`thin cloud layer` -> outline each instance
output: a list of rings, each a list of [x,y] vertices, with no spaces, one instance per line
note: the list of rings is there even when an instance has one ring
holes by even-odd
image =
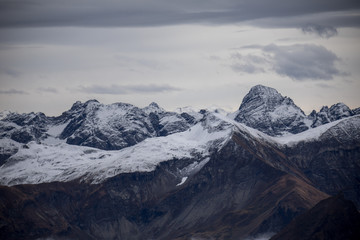
[[[0,74],[3,74],[9,76],[13,78],[17,78],[21,76],[22,73],[18,71],[11,68],[8,68],[0,67]]]
[[[26,92],[21,90],[13,89],[8,89],[6,90],[0,90],[0,94],[13,95],[18,95],[29,94]]]
[[[75,26],[98,27],[141,26],[152,26],[196,23],[215,24],[236,23],[261,19],[284,19],[296,16],[323,13],[336,12],[345,11],[342,16],[331,14],[333,21],[343,21],[344,15],[348,18],[352,18],[351,22],[359,24],[359,15],[348,15],[346,11],[360,10],[360,2],[355,0],[310,0],[298,1],[276,0],[247,0],[239,1],[235,0],[213,1],[194,1],[186,0],[178,1],[156,0],[121,1],[109,0],[100,1],[92,0],[64,0],[59,2],[43,0],[0,0],[0,27],[28,27],[51,26]]]
[[[95,94],[122,95],[136,93],[159,93],[177,91],[181,90],[181,89],[167,85],[158,85],[154,84],[144,85],[120,85],[112,84],[114,85],[106,86],[97,85],[87,86],[80,86],[77,90],[81,92]]]
[[[271,45],[261,46],[247,46],[243,49],[258,49],[263,53],[255,58],[253,55],[248,55],[239,57],[232,63],[231,68],[236,71],[248,73],[269,72],[273,71],[280,75],[285,76],[297,81],[310,80],[331,80],[336,76],[347,75],[336,68],[336,62],[340,62],[340,58],[334,53],[322,46],[311,44],[298,44],[283,46],[272,44]]]
[[[56,88],[48,87],[41,87],[37,89],[38,92],[47,93],[58,93],[58,90]]]

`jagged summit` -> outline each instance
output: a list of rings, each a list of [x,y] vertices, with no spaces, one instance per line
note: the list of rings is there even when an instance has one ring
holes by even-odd
[[[148,106],[151,107],[156,108],[160,108],[158,104],[155,102],[150,103]]]
[[[80,108],[85,107],[90,104],[93,103],[98,103],[99,105],[99,101],[95,99],[91,99],[89,100],[88,100],[85,102],[84,103],[80,101],[76,101],[72,106],[70,110],[75,110]]]
[[[307,116],[305,114],[302,109],[295,104],[291,98],[282,96],[276,89],[261,85],[256,85],[250,89],[249,93],[244,98],[239,108],[240,109],[231,115],[234,120],[261,131],[271,136],[281,136],[289,134],[296,134],[307,130],[310,128],[314,128],[341,119],[355,115],[358,111],[356,109],[352,110],[346,105],[342,103],[333,104],[330,108],[327,106],[322,107],[319,112],[313,111]]]
[[[142,109],[148,114],[152,113],[151,112],[155,113],[159,113],[166,112],[166,110],[160,107],[156,102],[153,102],[151,103],[147,106]]]
[[[354,113],[354,115],[360,114],[360,107],[357,108],[353,109],[352,108],[352,112]]]
[[[252,87],[249,92],[245,96],[239,108],[240,113],[241,112],[249,112],[251,106],[251,110],[260,109],[258,110],[266,109],[266,111],[272,110],[283,101],[284,101],[284,97],[275,89],[270,87],[268,87],[261,85],[257,85],[253,87]]]
[[[309,128],[306,120],[306,116],[302,110],[297,106],[294,103],[290,98],[282,96],[276,89],[261,85],[257,85],[250,89],[249,93],[245,96],[239,109],[234,116],[234,120],[261,131],[272,136],[277,136],[289,133],[295,134],[303,131]]]
[[[310,119],[313,121],[311,127],[317,127],[321,125],[335,121],[339,119],[356,115],[356,113],[343,103],[338,103],[333,105],[329,108],[328,106],[323,106],[320,110],[318,113],[314,109],[308,117]]]
[[[252,87],[249,92],[244,98],[241,105],[240,104],[239,110],[240,110],[247,107],[248,105],[253,104],[257,105],[265,103],[271,105],[271,106],[280,101],[282,101],[283,97],[282,96],[276,89],[269,87],[261,85],[257,85],[253,87]]]

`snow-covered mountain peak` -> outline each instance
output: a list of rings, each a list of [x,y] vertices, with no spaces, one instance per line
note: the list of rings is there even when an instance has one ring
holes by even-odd
[[[7,115],[11,114],[11,111],[5,110],[3,111],[1,111],[0,114],[0,120],[1,120],[7,117]]]
[[[74,111],[85,108],[89,105],[95,104],[99,104],[99,103],[96,99],[92,99],[90,100],[89,100],[85,102],[84,103],[80,101],[76,101],[72,106],[70,110]]]
[[[10,112],[2,119],[5,121],[16,121],[18,125],[27,125],[31,124],[36,121],[45,120],[47,118],[45,114],[40,112],[34,113],[35,112],[25,113],[21,113],[21,114],[14,112]]]
[[[259,110],[263,109],[267,111],[271,111],[277,107],[279,105],[292,105],[301,110],[299,107],[297,107],[291,99],[287,97],[283,97],[276,89],[269,87],[268,87],[261,85],[257,85],[253,87],[252,87],[249,92],[244,98],[241,105],[240,104],[239,110],[247,111],[250,109],[248,108],[255,109],[259,109]]]
[[[355,114],[348,106],[343,103],[338,103],[333,105],[329,108],[328,106],[324,106],[321,108],[319,112],[313,111],[309,116],[309,120],[310,118],[313,122],[311,126],[313,127],[317,127],[321,125],[335,121],[343,118],[348,117],[355,115]]]
[[[147,106],[150,107],[157,109],[161,109],[157,103],[156,102],[152,102]]]
[[[353,115],[353,113],[351,109],[345,104],[340,102],[340,103],[335,104],[330,107],[330,113],[334,119],[335,120],[337,120],[344,117],[348,117]]]
[[[294,103],[290,98],[284,97],[273,88],[257,85],[251,89],[247,95],[245,96],[239,109],[236,113],[232,115],[235,120],[246,125],[259,130],[269,135],[274,136],[282,135],[288,132],[293,133],[297,133],[309,129],[305,120],[306,117],[303,111],[297,106]]]
[[[161,113],[165,112],[165,109],[161,108],[157,103],[153,102],[151,103],[147,106],[142,109],[144,112],[148,114],[153,113]]]
[[[330,107],[326,106],[322,107],[319,112],[313,111],[307,116],[289,97],[284,97],[275,89],[261,85],[257,85],[250,89],[249,93],[245,96],[239,109],[239,110],[228,116],[239,122],[251,127],[259,130],[271,136],[281,136],[295,134],[302,132],[310,128],[314,128],[334,121],[355,115],[356,113],[343,103],[339,103],[335,104]]]
[[[275,98],[281,97],[281,95],[276,89],[262,85],[257,85],[253,87],[252,87],[247,95],[250,96],[259,96],[264,99]]]
[[[180,114],[186,112],[184,113],[194,112],[198,113],[200,110],[199,108],[195,108],[191,106],[186,106],[182,107],[179,107],[174,110],[174,112],[178,113]]]
[[[357,115],[360,114],[360,107],[353,109],[352,108],[352,112],[355,114],[353,115]]]

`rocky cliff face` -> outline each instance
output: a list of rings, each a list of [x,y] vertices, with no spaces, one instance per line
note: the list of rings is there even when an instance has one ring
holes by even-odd
[[[22,143],[27,143],[31,141],[40,139],[46,136],[47,124],[49,123],[48,118],[42,113],[19,114],[15,113],[9,113],[3,117],[0,122],[0,129],[1,133],[0,138],[9,138],[17,142]]]

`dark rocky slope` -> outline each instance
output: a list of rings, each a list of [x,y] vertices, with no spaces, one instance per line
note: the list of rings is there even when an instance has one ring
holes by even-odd
[[[323,200],[305,213],[295,218],[290,224],[277,234],[270,239],[273,240],[286,240],[290,239],[295,240],[336,240],[340,239],[345,240],[355,240],[360,239],[360,214],[352,202],[344,199],[343,194],[338,194],[340,195]]]
[[[34,239],[41,237],[66,237],[80,239],[189,239],[193,237],[212,237],[216,239],[236,239],[263,232],[276,231],[290,222],[292,218],[310,208],[327,195],[313,187],[306,177],[289,163],[286,156],[282,154],[276,146],[253,138],[245,132],[237,132],[224,148],[212,155],[210,161],[197,173],[189,178],[184,184],[177,186],[178,179],[174,173],[179,167],[179,161],[175,160],[161,163],[155,172],[121,174],[97,185],[90,185],[78,182],[41,184],[37,185],[22,185],[11,187],[1,187],[0,231],[2,240],[15,238]]]
[[[288,156],[290,162],[294,163],[299,170],[304,173],[307,178],[320,190],[330,195],[335,195],[342,190],[346,197],[354,202],[360,210],[360,136],[358,120],[360,119],[359,115],[345,120],[323,133],[319,139],[311,141],[300,142],[283,149],[284,154]]]

